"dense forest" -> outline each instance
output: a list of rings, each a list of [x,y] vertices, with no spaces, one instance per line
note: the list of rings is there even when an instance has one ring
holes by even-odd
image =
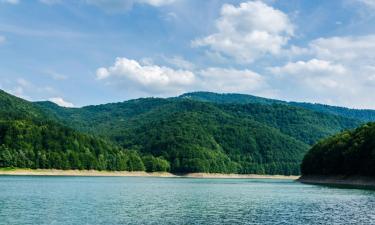
[[[176,173],[199,172],[278,174],[299,174],[301,161],[311,145],[321,139],[338,132],[359,126],[362,121],[285,104],[281,101],[254,97],[249,100],[248,96],[232,94],[224,95],[209,93],[211,100],[196,99],[188,94],[174,98],[147,98],[115,103],[77,108],[64,108],[50,102],[40,102],[32,103],[12,96],[4,92],[0,92],[0,167],[15,167],[77,169],[170,171]],[[236,98],[242,101],[248,101],[244,103],[235,102]],[[207,93],[200,93],[201,98],[205,97]]]
[[[327,114],[335,115],[367,122],[375,121],[375,110],[357,109],[349,109],[349,108],[333,106],[321,104],[306,103],[296,102],[290,102],[272,99],[269,99],[250,95],[242,94],[222,94],[207,92],[194,92],[181,95],[180,98],[185,98],[195,100],[225,104],[231,103],[234,104],[246,104],[251,103],[270,104],[274,104],[274,103],[293,106]]]
[[[368,123],[354,130],[343,132],[323,140],[314,146],[305,156],[301,167],[303,175],[345,175],[349,176],[353,175],[368,176],[375,177],[375,123]]]
[[[0,91],[0,167],[38,168],[71,169],[88,169],[105,170],[128,171],[169,171],[169,163],[164,159],[151,156],[141,158],[137,151],[133,150],[126,150],[108,141],[86,134],[81,133],[52,121],[52,117],[45,113],[39,108],[28,102]]]
[[[299,174],[301,160],[311,144],[315,143],[320,139],[349,128],[353,128],[359,125],[361,121],[313,111],[278,103],[266,104],[259,103],[237,104],[223,104],[191,99],[186,97],[164,99],[156,98],[148,98],[95,106],[91,106],[75,109],[62,108],[48,102],[42,102],[36,103],[48,113],[62,122],[82,132],[98,135],[120,145],[124,148],[137,149],[142,155],[147,154],[166,159],[170,164],[172,172],[221,172],[284,174]]]
[[[0,167],[40,168],[71,169],[85,169],[131,171],[141,171],[145,170],[144,164],[136,151],[126,151],[107,142],[90,136],[81,134],[69,128],[66,128],[51,122],[39,123],[35,123],[25,120],[15,120],[11,121],[0,121]]]

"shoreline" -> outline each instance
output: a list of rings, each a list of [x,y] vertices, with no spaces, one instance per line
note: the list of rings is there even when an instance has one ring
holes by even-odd
[[[371,188],[375,188],[375,178],[371,177],[359,176],[301,176],[297,181],[301,183],[307,184],[324,185],[336,185],[346,187],[354,187]]]
[[[108,171],[86,170],[68,170],[46,169],[0,169],[0,175],[17,176],[79,176],[102,177],[153,177],[176,178],[200,178],[223,179],[290,179],[295,180],[299,178],[299,176],[270,175],[246,174],[230,174],[208,173],[196,173],[178,174],[174,174],[167,172],[154,172],[150,173],[141,171],[137,172],[121,171]]]

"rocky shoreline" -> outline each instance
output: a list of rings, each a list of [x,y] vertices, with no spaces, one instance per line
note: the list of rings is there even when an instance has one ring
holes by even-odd
[[[300,177],[297,181],[302,183],[309,184],[331,185],[347,186],[358,187],[371,188],[375,188],[375,178],[371,177],[357,176],[305,176],[305,175]]]

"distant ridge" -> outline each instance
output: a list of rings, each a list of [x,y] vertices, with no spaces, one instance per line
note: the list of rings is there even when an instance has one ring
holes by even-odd
[[[375,121],[375,110],[365,109],[352,109],[344,107],[326,105],[324,104],[313,103],[299,102],[291,102],[260,97],[245,94],[225,93],[222,94],[210,92],[191,92],[178,96],[181,98],[194,99],[194,100],[224,104],[246,104],[250,103],[269,104],[285,104],[300,107],[311,110],[345,117],[349,118],[356,119],[367,122]]]

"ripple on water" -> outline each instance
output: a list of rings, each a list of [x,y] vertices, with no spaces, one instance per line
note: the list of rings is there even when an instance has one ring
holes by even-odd
[[[288,180],[234,179],[203,179],[100,177],[24,177],[0,176],[0,224],[372,224],[375,219],[375,191],[351,189],[341,189],[301,184]]]

